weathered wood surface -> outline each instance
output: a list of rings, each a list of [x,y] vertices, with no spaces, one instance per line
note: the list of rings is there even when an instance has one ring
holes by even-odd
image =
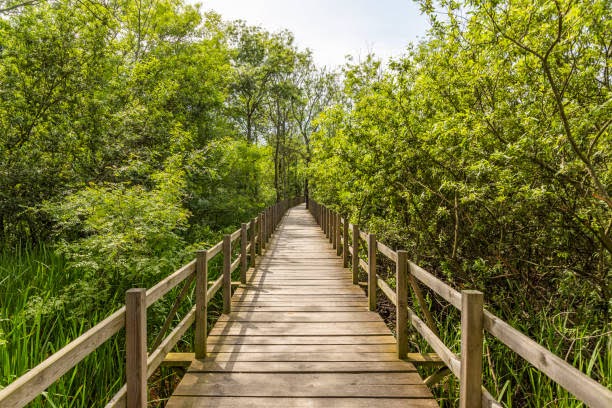
[[[231,314],[222,316],[208,335],[208,358],[193,361],[166,407],[185,407],[438,407],[436,402],[411,363],[398,359],[395,339],[378,314],[368,311],[368,300],[362,289],[352,283],[351,271],[342,268],[342,258],[337,258],[331,245],[303,205],[290,210],[267,246],[267,250],[255,269],[250,270],[245,284],[237,288],[231,299]]]

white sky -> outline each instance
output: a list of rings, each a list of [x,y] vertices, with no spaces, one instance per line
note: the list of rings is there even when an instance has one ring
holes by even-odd
[[[296,43],[301,49],[308,48],[312,50],[315,62],[320,66],[334,67],[345,63],[345,55],[349,54],[358,59],[371,52],[384,59],[401,54],[408,44],[424,37],[429,25],[427,17],[421,14],[417,5],[411,0],[189,0],[190,3],[201,3],[203,12],[211,9],[222,15],[225,20],[241,19],[252,25],[259,25],[271,32],[286,28],[295,34]]]

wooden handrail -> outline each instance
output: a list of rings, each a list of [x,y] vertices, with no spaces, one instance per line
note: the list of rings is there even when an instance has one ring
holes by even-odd
[[[483,308],[481,314],[482,328],[500,341],[558,384],[590,407],[605,408],[612,406],[612,391],[583,373],[538,343]],[[353,231],[352,245],[347,249],[352,256],[352,267],[354,276],[357,267],[361,267],[365,272],[370,274],[368,286],[379,287],[394,305],[398,305],[397,295],[389,285],[376,274],[372,259],[375,263],[376,252],[370,249],[373,244],[378,251],[397,264],[398,260],[397,253],[385,245],[372,239],[373,235],[363,231]],[[411,285],[427,318],[427,325],[407,306],[408,318],[411,324],[436,352],[455,376],[464,382],[467,376],[473,375],[473,371],[465,367],[471,374],[462,374],[460,358],[450,351],[439,338],[425,304],[418,295],[419,290],[411,280]],[[417,280],[462,312],[462,318],[467,308],[463,305],[464,295],[411,261],[407,260],[409,276]],[[324,230],[329,227],[323,223],[334,215],[324,206],[311,199],[309,209]],[[484,387],[480,387],[481,400],[482,406],[495,407],[501,406]],[[358,257],[359,239],[354,239],[357,236],[368,243],[368,262]],[[477,387],[473,385],[462,385],[461,389],[470,388],[472,394]],[[474,400],[466,400],[467,406],[477,406]],[[368,289],[369,296],[375,295],[375,290]],[[476,362],[476,357],[473,351],[469,354]],[[370,299],[370,310],[375,310]],[[463,344],[473,340],[462,340]],[[465,324],[471,327],[473,322]]]
[[[147,291],[146,297],[147,301],[147,307],[150,306],[186,279],[195,272],[196,260],[192,260],[187,264],[180,268],[172,274],[158,283]]]
[[[382,243],[381,242],[377,242],[377,247],[378,251],[382,253],[384,255],[389,259],[397,263],[397,253]]]
[[[68,371],[129,324],[126,318],[126,306],[123,306],[99,323],[4,388],[0,390],[0,407],[20,407],[26,405]],[[192,278],[198,271],[198,258],[189,262],[144,292],[144,311],[175,288],[182,282],[189,278],[187,285],[196,280],[196,305],[163,340],[154,342],[158,344],[146,359],[145,381],[161,363],[166,355],[176,344],[194,322],[204,336],[196,334],[195,349],[206,352],[206,325],[205,321],[206,305],[221,288],[232,287],[231,279],[224,285],[223,274],[207,289],[207,265],[210,260],[225,249],[222,240],[206,251],[199,251],[198,255],[205,261],[202,266],[202,277]],[[249,251],[252,265],[254,265],[256,253],[261,255],[266,241],[282,218],[287,209],[300,203],[303,199],[296,199],[280,201],[269,207],[256,218],[246,225],[246,230],[251,230],[251,244],[241,246],[241,256],[235,261],[229,264],[230,270],[235,270],[245,256],[242,252]],[[125,384],[108,403],[107,407],[126,406],[128,388]],[[230,242],[242,237],[244,226],[229,235]],[[204,328],[197,322],[198,310],[204,311]],[[198,293],[198,287],[205,288],[205,293]],[[141,394],[137,399],[137,404],[141,404]],[[171,314],[176,313],[176,307],[172,307]],[[139,382],[143,382],[143,376],[139,375]],[[268,222],[266,230],[264,222]],[[140,332],[139,342],[142,336]]]

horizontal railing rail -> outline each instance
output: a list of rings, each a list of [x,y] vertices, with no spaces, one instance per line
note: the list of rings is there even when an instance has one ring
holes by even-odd
[[[495,338],[588,406],[595,408],[612,408],[612,391],[583,373],[541,345],[490,312],[483,307],[483,294],[476,291],[458,291],[408,259],[406,251],[395,251],[377,240],[375,235],[363,231],[329,208],[309,199],[308,207],[332,245],[343,258],[345,268],[350,260],[353,282],[357,285],[359,269],[363,270],[368,276],[367,288],[370,310],[376,310],[377,287],[396,307],[396,325],[398,356],[405,359],[408,345],[407,331],[408,323],[423,337],[449,369],[460,380],[460,407],[502,407],[482,385],[483,340],[485,331]],[[461,312],[461,352],[459,356],[451,351],[440,338],[433,318],[420,288],[420,283],[426,286]],[[394,290],[376,274],[378,252],[395,264],[396,289]],[[409,286],[412,290],[425,319],[425,323],[407,304]],[[359,256],[362,241],[365,245],[367,255],[365,260]],[[435,374],[425,383],[441,378]]]
[[[193,346],[196,358],[204,358],[206,354],[207,304],[219,290],[223,290],[223,313],[231,312],[231,272],[241,267],[240,283],[245,284],[248,267],[255,268],[256,256],[261,255],[274,230],[288,209],[304,201],[302,197],[280,201],[266,209],[248,223],[243,223],[240,229],[224,236],[223,240],[206,250],[197,251],[197,257],[168,276],[148,290],[139,288],[126,291],[126,304],[99,323],[4,388],[0,390],[0,407],[24,407],[63,375],[124,328],[126,335],[126,382],[105,407],[147,407],[147,380],[162,363],[165,357],[175,346],[191,326],[195,324],[195,337]],[[146,325],[147,309],[182,283],[183,284],[157,336],[148,351]],[[165,336],[181,305],[191,289],[195,281],[195,304],[175,327]],[[223,273],[216,281],[208,282],[208,262],[221,253],[223,257]],[[232,244],[240,239],[240,251],[237,259],[232,260]]]

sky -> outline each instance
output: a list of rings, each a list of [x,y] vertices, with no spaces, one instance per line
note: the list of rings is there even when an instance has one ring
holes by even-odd
[[[429,26],[427,17],[421,14],[417,5],[411,0],[195,0],[191,3],[200,3],[203,11],[212,10],[218,12],[226,20],[241,19],[252,25],[259,25],[272,32],[284,29],[290,30],[295,36],[298,47],[311,49],[315,63],[320,66],[335,67],[344,63],[346,54],[354,56],[357,61],[371,52],[386,60],[389,56],[400,56],[410,42],[416,42],[424,37]]]

